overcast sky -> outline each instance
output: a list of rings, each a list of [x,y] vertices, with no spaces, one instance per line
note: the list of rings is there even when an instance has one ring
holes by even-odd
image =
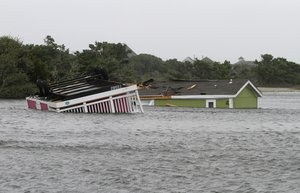
[[[174,58],[181,60],[188,56],[200,58],[207,56],[214,60],[222,62],[227,59],[234,63],[241,55],[247,60],[260,59],[261,54],[269,53],[276,57],[283,57],[300,64],[300,0],[294,0],[0,0],[0,36],[9,35],[18,38],[25,43],[42,44],[45,37],[50,34],[58,44],[63,44],[72,51],[86,49],[90,43],[105,41],[115,43],[125,43],[138,54],[143,53],[151,54],[160,57],[164,60]]]

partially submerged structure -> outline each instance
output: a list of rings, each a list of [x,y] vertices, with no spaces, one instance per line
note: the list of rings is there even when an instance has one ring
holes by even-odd
[[[157,81],[149,80],[140,85],[140,89],[139,91],[142,102],[143,105],[158,106],[170,106],[187,107],[210,108],[259,108],[258,97],[262,97],[262,93],[255,87],[251,81],[247,80],[230,80],[218,80],[196,81]]]
[[[101,74],[88,75],[69,80],[48,84],[46,82],[39,80],[36,82],[41,92],[37,95],[26,97],[28,108],[48,111],[82,113],[130,113],[143,112],[143,110],[136,85],[127,85],[106,80],[108,78]]]

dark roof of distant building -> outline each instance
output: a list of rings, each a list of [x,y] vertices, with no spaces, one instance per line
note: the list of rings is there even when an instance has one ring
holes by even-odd
[[[254,90],[256,89],[256,92],[258,92],[258,95],[261,96],[261,94],[251,82],[247,80],[240,80],[234,79],[236,80],[217,80],[195,81],[155,81],[147,83],[148,84],[144,86],[139,90],[140,96],[169,96],[174,95],[178,96],[187,95],[233,95],[237,94],[240,90],[246,83],[250,83]]]
[[[208,57],[202,57],[202,59],[201,60],[194,58],[193,60],[191,57],[187,57],[182,61],[184,62],[188,62],[193,63],[198,60],[201,61],[211,63],[215,62],[214,61]]]
[[[190,57],[186,57],[183,61],[183,62],[187,62],[194,63],[194,60]]]
[[[204,57],[200,60],[202,61],[211,63],[215,62],[213,60],[207,57]]]
[[[255,66],[256,65],[254,61],[246,61],[243,57],[239,57],[238,61],[239,59],[239,61],[233,64],[236,65],[240,65]]]

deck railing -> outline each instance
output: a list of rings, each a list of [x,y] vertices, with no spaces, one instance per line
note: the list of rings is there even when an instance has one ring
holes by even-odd
[[[127,93],[123,95],[115,96],[111,96],[107,98],[101,99],[88,103],[85,102],[81,104],[75,105],[74,106],[62,109],[56,109],[57,112],[62,112],[83,113],[128,113],[143,112],[142,106],[140,105],[140,101],[136,92],[130,92],[132,93]]]
[[[65,101],[49,101],[41,99],[38,97],[27,97],[28,108],[35,109],[46,110],[60,112],[85,113],[135,113],[139,112],[143,113],[143,109],[136,85],[132,85],[134,86],[130,86],[96,94]]]

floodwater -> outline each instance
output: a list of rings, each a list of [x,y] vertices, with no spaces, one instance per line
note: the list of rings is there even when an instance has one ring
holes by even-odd
[[[248,110],[231,110],[180,108],[166,107],[146,107],[144,114],[127,115],[75,114],[62,114],[27,110],[25,100],[0,100],[0,192],[7,193],[66,193],[89,193],[106,192],[110,193],[153,192],[157,193],[170,192],[249,193],[255,192],[264,193],[300,193],[300,92],[296,93],[266,93],[259,103],[262,109]]]

